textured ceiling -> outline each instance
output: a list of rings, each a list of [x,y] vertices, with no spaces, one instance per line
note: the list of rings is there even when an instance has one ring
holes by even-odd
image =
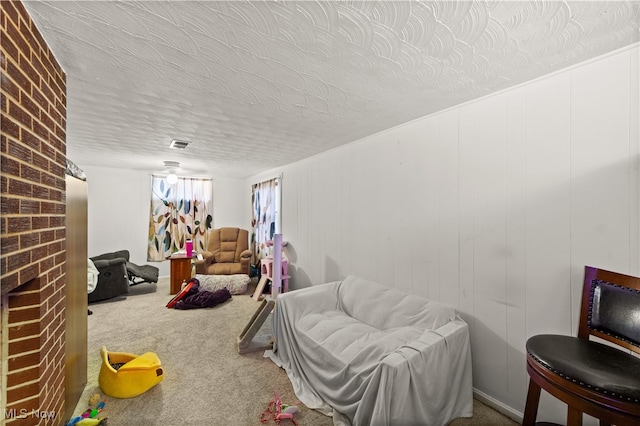
[[[286,164],[361,138],[414,119],[595,57],[639,40],[639,1],[598,1],[343,1],[230,1],[25,1],[26,7],[67,74],[68,94],[67,140],[68,158],[81,165],[95,165],[158,171],[166,160],[180,161],[184,174],[243,177]],[[184,152],[168,148],[172,138],[192,141]]]

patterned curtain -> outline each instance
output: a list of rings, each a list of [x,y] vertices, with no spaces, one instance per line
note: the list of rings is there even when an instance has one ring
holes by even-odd
[[[276,230],[277,216],[278,215],[277,194],[279,177],[271,180],[252,185],[252,223],[251,246],[253,254],[254,264],[258,265],[261,259],[272,254],[272,247],[266,245],[266,242],[272,240]]]
[[[186,240],[191,239],[193,243],[194,251],[204,251],[208,242],[208,231],[212,226],[212,220],[213,204],[212,200],[213,186],[211,179],[191,178],[178,178],[178,182],[173,185],[168,184],[163,176],[153,176],[152,180],[147,261],[160,261],[164,260],[177,251],[184,249]]]

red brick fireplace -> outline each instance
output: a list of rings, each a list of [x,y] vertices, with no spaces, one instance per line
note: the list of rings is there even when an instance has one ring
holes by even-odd
[[[2,294],[1,301],[1,363],[0,404],[3,409],[1,423],[20,425],[48,424],[57,425],[64,424],[65,365],[65,199],[66,121],[66,76],[20,1],[0,1],[1,50],[1,140],[1,234],[0,273]]]

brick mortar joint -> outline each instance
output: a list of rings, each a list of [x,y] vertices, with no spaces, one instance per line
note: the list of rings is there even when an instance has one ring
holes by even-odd
[[[52,83],[46,83],[47,87],[54,87],[60,91],[62,90],[55,81],[56,77],[62,80],[66,80],[66,76],[64,72],[59,73],[57,72],[52,73],[47,70],[46,79],[42,76],[42,80],[46,81],[52,78]],[[2,48],[1,50],[4,54],[6,59],[6,63],[10,63],[17,68],[21,69],[20,63],[16,62],[6,49]],[[25,56],[23,51],[21,49],[17,49],[18,55],[22,54],[22,58],[23,56],[29,65],[34,64],[34,62]],[[7,37],[11,36],[5,31],[0,32]],[[38,60],[43,66],[45,65],[41,59],[38,55]],[[56,100],[62,100],[61,96],[56,96]],[[29,79],[32,83],[36,83],[33,80]]]
[[[27,59],[25,53],[28,53],[36,56],[43,64],[47,72],[47,76],[54,77],[59,77],[62,82],[66,84],[66,74],[54,56],[46,41],[44,46],[40,43],[40,39],[35,35],[40,33],[39,32],[36,26],[36,31],[32,31],[32,21],[27,22],[20,16],[19,21],[24,22],[23,26],[11,19],[10,15],[6,15],[8,21],[12,23],[13,25],[23,37],[22,38],[29,46],[28,52],[24,51],[20,46],[16,45],[16,49]],[[13,41],[13,38],[10,37],[9,31],[7,26],[0,26],[2,34],[8,37]],[[28,43],[29,39],[35,41],[37,45],[36,49],[35,47]],[[20,31],[22,29],[26,29],[26,32]],[[1,50],[5,53],[5,48]],[[46,67],[46,65],[51,65],[51,67]],[[28,63],[32,63],[30,59]]]
[[[65,217],[67,215],[62,214],[34,213],[30,213],[27,219],[34,218],[38,219],[43,217],[48,218],[53,217],[57,218],[61,217]],[[16,213],[6,213],[2,215],[3,218],[10,219],[24,219],[24,213],[14,212]],[[36,200],[39,202],[55,204],[65,204],[64,201],[49,200],[45,198]],[[33,201],[33,198],[27,197],[7,197],[3,195],[4,198],[10,198],[13,200],[26,200]],[[42,230],[53,229],[51,228],[42,228]],[[56,226],[56,228],[63,228],[65,227]]]
[[[66,131],[66,127],[57,122],[59,121],[43,108],[39,108],[38,111],[43,111],[48,118],[58,127],[64,131]],[[28,127],[23,126],[20,122],[16,120],[14,115],[7,111],[6,116],[8,120],[21,127],[30,131],[33,129]],[[30,117],[35,121],[41,124],[45,122],[39,117],[36,117],[31,110],[25,110]],[[21,87],[20,91],[26,95],[30,99],[36,99],[31,95],[27,94]],[[54,138],[58,138],[54,130],[48,127],[47,128],[52,134]],[[51,107],[56,109],[54,104],[48,101]],[[17,102],[11,102],[17,106],[21,105]],[[13,101],[15,100],[11,97],[5,97]],[[64,109],[66,113],[66,103]],[[8,107],[11,104],[7,103]],[[4,94],[4,90],[2,93]]]
[[[7,389],[8,391],[13,390],[20,389],[21,387],[30,386],[28,385],[38,384],[39,380],[37,379],[36,379],[29,381],[20,383],[20,384],[15,385],[8,388]],[[13,373],[16,371],[14,370],[11,372]]]
[[[34,264],[30,264],[24,266],[20,268],[15,269],[4,274],[0,276],[3,279],[11,277],[17,274],[22,271],[24,271],[34,266]],[[61,262],[56,264],[56,263],[49,269],[42,271],[42,275],[45,275],[50,272],[54,271],[61,266],[65,264],[65,262]],[[35,264],[36,266],[42,263],[38,261]],[[0,259],[5,259],[5,256]],[[60,254],[59,251],[56,255]],[[49,257],[55,257],[53,255]]]
[[[53,232],[63,231],[67,228],[63,225],[52,228],[45,228],[29,229],[17,232],[9,232],[2,234],[1,238],[39,237],[43,234],[47,234]],[[27,253],[39,248],[44,248],[53,243],[64,242],[64,238],[57,238],[43,242],[39,242],[28,247],[21,247],[9,253],[3,253],[0,255],[0,259],[5,259],[15,254]],[[21,219],[21,216],[16,216],[15,219]],[[58,218],[62,216],[52,216]]]
[[[62,140],[55,131],[56,128],[59,128],[66,133],[66,125],[59,122],[58,117],[54,117],[49,111],[41,107],[37,111],[42,111],[46,117],[52,121],[56,127],[52,128],[46,127],[52,135],[51,138]],[[33,131],[32,127],[26,127],[20,122],[7,109],[6,118],[11,122],[28,131]],[[62,112],[58,111],[54,103],[47,101],[49,103],[49,107],[56,111],[65,121],[66,119],[66,103],[61,102],[64,106]],[[34,115],[33,111],[29,110],[24,110],[32,119],[34,121],[40,124],[44,124],[43,119]],[[20,105],[13,97],[9,96],[2,90],[2,94],[15,105]],[[35,99],[35,97],[27,93],[20,87],[20,92],[26,95],[30,99]],[[7,105],[9,108],[10,104],[8,101]]]
[[[27,127],[18,121],[16,121],[14,117],[6,113],[6,117],[10,120],[9,121],[17,125],[20,129],[25,130],[31,134],[33,133],[33,128]],[[56,154],[60,154],[66,156],[66,154],[60,150],[56,148],[53,144],[48,141],[44,141],[39,135],[38,138],[48,146],[52,148]],[[56,135],[54,131],[47,127],[47,129],[51,134],[53,139],[59,140],[61,142],[65,141]],[[19,157],[10,155],[5,155],[9,158],[17,160],[23,163],[31,165],[31,163],[26,162]],[[35,150],[31,149],[32,151],[40,154],[43,151],[39,150]],[[35,120],[40,124],[43,122],[39,120]],[[47,159],[57,164],[53,159]],[[20,143],[25,146],[20,140],[16,142]],[[8,138],[15,141],[13,137]]]
[[[6,158],[14,160],[22,165],[27,165],[35,169],[40,170],[46,171],[50,174],[52,173],[47,170],[37,166],[37,165],[22,158],[17,156],[11,155],[7,153],[5,156]],[[53,149],[55,153],[64,154],[64,153],[49,143],[44,143]],[[58,164],[63,167],[65,167],[67,163],[58,163],[54,160],[50,159],[46,159],[50,162],[53,162],[54,164]],[[34,150],[30,148],[31,151],[42,155],[42,151],[38,150]],[[18,141],[18,143],[26,147],[26,145]],[[11,140],[13,138],[8,138]]]
[[[52,93],[55,99],[46,99],[49,106],[53,107],[55,109],[58,102],[61,104],[65,105],[66,95],[61,87],[55,82],[57,75],[60,79],[64,78],[64,74],[48,74],[46,78],[41,78],[42,83],[34,81],[22,71],[21,65],[15,61],[13,59],[3,48],[2,51],[6,59],[6,64],[10,64],[20,71],[31,84],[39,89],[44,86],[48,88]],[[33,99],[32,93],[26,93],[25,91],[16,80],[12,78],[7,74],[10,81],[18,86],[20,91]],[[25,58],[30,67],[33,63],[33,62]],[[12,97],[7,97],[10,99],[15,99]],[[6,65],[3,69],[7,70]],[[5,93],[4,89],[2,92]]]
[[[47,337],[47,333],[45,329],[38,334],[34,334],[27,336],[19,338],[13,338],[15,339],[8,338],[8,342],[9,344],[22,342],[36,338],[40,339],[44,337]],[[22,352],[16,352],[16,354],[22,354]],[[14,372],[15,370],[11,371]]]
[[[30,217],[26,218],[24,214],[16,213],[3,215],[3,218],[10,219],[26,219],[30,221],[33,218],[37,219],[46,218],[52,218],[56,219],[63,218],[66,216],[63,214],[48,214],[44,213],[34,214],[30,214]],[[2,234],[2,236],[9,235],[17,235],[25,233],[36,232],[41,232],[45,231],[65,229],[64,224],[59,226],[50,227],[35,229],[30,229],[26,231],[16,232],[7,232],[6,234]],[[65,204],[47,200],[42,200],[41,202],[57,204]]]
[[[55,190],[56,192],[66,196],[66,190],[61,189],[57,186],[33,181],[25,180],[14,175],[5,175],[8,182],[13,181],[20,181],[20,183],[32,185],[34,187],[39,190],[48,189]],[[18,193],[3,193],[2,196],[4,198],[9,198],[13,200],[40,201],[54,203],[65,204],[63,199],[60,200],[47,198],[34,198],[34,196],[30,196]],[[55,182],[62,181],[62,179],[60,179]]]

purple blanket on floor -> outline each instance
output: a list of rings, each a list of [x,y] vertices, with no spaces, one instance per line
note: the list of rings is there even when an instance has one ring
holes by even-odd
[[[180,300],[175,304],[174,308],[183,310],[201,308],[210,308],[224,302],[232,297],[228,289],[224,288],[213,292],[204,290],[199,292],[199,286],[195,285],[187,294],[187,295]]]

